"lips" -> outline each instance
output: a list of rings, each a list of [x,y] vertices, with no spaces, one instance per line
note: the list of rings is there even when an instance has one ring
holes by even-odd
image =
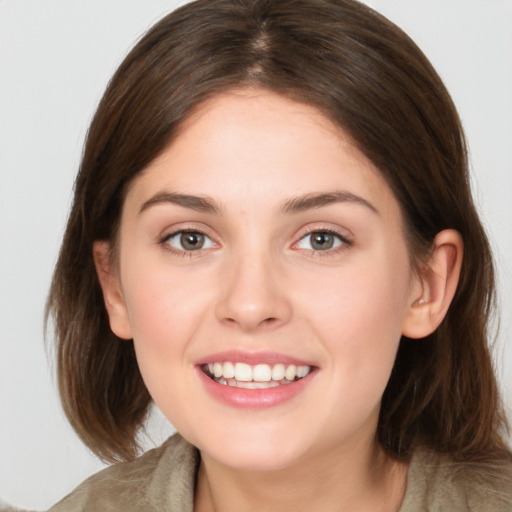
[[[235,407],[259,408],[277,405],[291,399],[302,391],[312,379],[318,368],[304,361],[272,353],[258,354],[251,354],[236,352],[218,354],[197,362],[196,367],[200,377],[209,393],[215,398],[225,404]]]

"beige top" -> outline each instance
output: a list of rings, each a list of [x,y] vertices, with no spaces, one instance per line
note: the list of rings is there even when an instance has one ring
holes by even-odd
[[[164,512],[193,512],[194,485],[199,461],[199,452],[178,434],[168,439],[163,445],[146,453],[133,462],[113,465],[92,476],[81,484],[70,494],[52,508],[48,512]],[[418,452],[412,459],[409,471],[405,497],[399,512],[453,512],[466,511],[489,512],[512,512],[512,470],[505,476],[506,471],[500,470],[493,475],[476,469],[471,466],[452,463],[443,460],[438,456],[428,452]]]

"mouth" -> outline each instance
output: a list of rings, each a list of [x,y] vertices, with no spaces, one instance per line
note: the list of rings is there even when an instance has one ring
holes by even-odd
[[[305,365],[285,364],[280,363],[271,365],[267,364],[260,364],[252,365],[240,362],[222,361],[200,365],[202,372],[208,377],[219,384],[235,388],[250,389],[266,389],[289,385],[302,379],[308,375],[313,370],[312,366]]]

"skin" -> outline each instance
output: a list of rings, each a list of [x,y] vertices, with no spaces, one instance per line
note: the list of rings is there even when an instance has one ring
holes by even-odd
[[[184,124],[174,142],[135,179],[128,191],[122,213],[116,262],[108,260],[108,242],[96,242],[94,252],[112,329],[120,337],[134,340],[139,367],[154,401],[180,433],[202,451],[195,510],[323,510],[397,510],[403,498],[408,466],[389,459],[375,441],[380,402],[392,368],[401,336],[423,337],[436,328],[444,315],[455,290],[462,252],[460,237],[450,230],[438,235],[432,259],[421,273],[413,271],[404,235],[401,208],[378,170],[351,142],[349,137],[313,108],[262,90],[243,90],[220,95],[199,106]],[[248,353],[269,352],[301,359],[316,368],[302,392],[279,405],[254,409],[230,407],[209,395],[198,375],[197,360],[227,349]],[[290,200],[341,191],[343,200],[289,211]],[[206,197],[219,211],[201,211],[169,200],[169,193]],[[204,248],[186,251],[180,243],[180,229],[206,234]],[[333,249],[321,250],[311,245],[311,232],[322,233],[333,233]]]

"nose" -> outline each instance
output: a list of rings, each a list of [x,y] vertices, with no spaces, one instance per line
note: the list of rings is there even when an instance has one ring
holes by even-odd
[[[282,273],[269,254],[256,255],[252,253],[238,258],[226,272],[221,294],[216,306],[216,318],[223,323],[248,332],[264,329],[273,329],[285,324],[291,319],[292,309]]]

